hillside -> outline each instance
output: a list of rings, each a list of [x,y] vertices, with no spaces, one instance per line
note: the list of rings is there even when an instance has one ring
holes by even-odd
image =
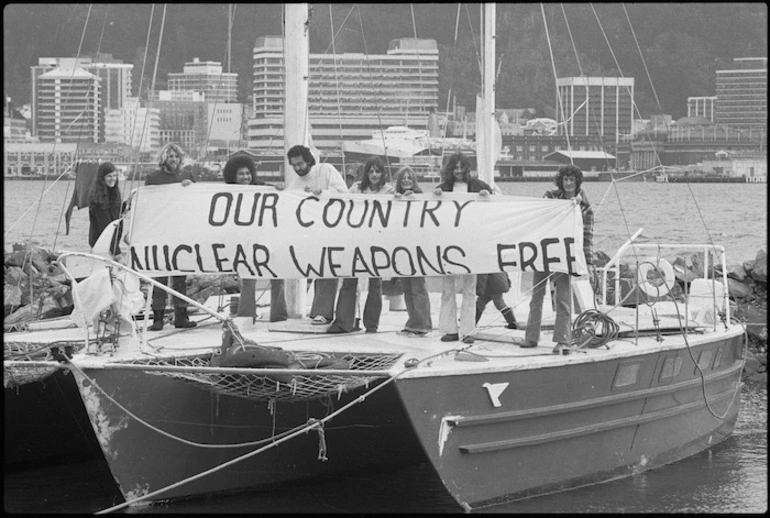
[[[636,78],[636,99],[643,114],[662,112],[678,117],[686,115],[686,97],[715,95],[714,70],[728,66],[734,57],[767,56],[767,6],[763,3],[700,3],[632,4],[607,3],[603,4],[545,4],[546,19],[558,75],[620,75]],[[4,9],[4,91],[18,103],[30,102],[30,66],[36,64],[38,57],[73,56],[100,51],[134,64],[135,94],[143,74],[142,90],[149,88],[155,75],[156,88],[163,88],[168,72],[181,72],[184,62],[196,57],[227,63],[228,4],[167,4],[159,63],[154,71],[164,4],[126,4],[35,4],[8,4]],[[335,28],[335,52],[385,53],[390,39],[416,36],[436,39],[440,49],[441,70],[439,104],[444,110],[449,89],[457,98],[457,103],[472,107],[475,93],[480,90],[477,57],[479,30],[479,4],[462,4],[456,41],[455,24],[458,14],[457,4],[413,4],[414,24],[409,4],[330,4],[318,4],[314,4],[310,36],[312,53],[331,52],[331,31]],[[497,87],[497,104],[501,107],[535,107],[542,114],[552,115],[555,95],[552,66],[540,4],[503,4],[498,4],[498,31],[497,52],[500,65]],[[281,33],[281,4],[236,4],[232,32],[231,71],[239,73],[239,98],[245,102],[251,90],[252,48],[256,37]]]

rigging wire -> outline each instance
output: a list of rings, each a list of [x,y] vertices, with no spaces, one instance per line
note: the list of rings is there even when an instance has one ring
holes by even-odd
[[[376,115],[382,138],[385,163],[389,165],[390,161],[386,144],[380,107],[377,98],[377,91],[375,90],[373,73],[372,73],[371,68],[362,19],[360,11],[360,4],[356,4],[356,8],[358,13],[358,17],[364,49],[365,60],[367,69],[369,72],[369,79],[371,87]]]
[[[540,2],[540,7],[542,15],[549,52],[554,80],[554,84],[556,89],[556,94],[562,118],[562,120],[566,120],[566,116],[563,104],[562,97],[559,92],[558,83],[558,79],[552,45],[548,28],[548,24],[545,12],[544,5]],[[564,134],[566,138],[568,150],[570,151],[570,163],[574,166],[574,160],[572,156],[572,150],[569,137],[569,133],[565,126]]]

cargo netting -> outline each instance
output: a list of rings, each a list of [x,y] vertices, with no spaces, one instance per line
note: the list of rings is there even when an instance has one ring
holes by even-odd
[[[67,345],[76,350],[85,344],[81,341],[65,341],[50,343],[45,343],[14,341],[4,341],[4,388],[12,388],[43,380],[58,370],[62,367],[54,358],[51,348],[55,346],[63,350]]]
[[[382,371],[384,376],[403,354],[372,354],[344,353],[332,354],[296,351],[288,353],[292,360],[300,369],[311,368],[323,359],[341,361],[347,365],[345,374],[324,374],[322,367],[317,370],[318,374],[307,375],[293,374],[290,369],[275,368],[269,375],[222,373],[179,372],[145,371],[152,374],[168,376],[195,384],[212,392],[259,401],[294,401],[309,400],[329,396],[340,395],[361,386],[367,386],[378,377],[365,374],[357,375],[355,371]],[[193,367],[210,367],[211,355],[203,355],[134,361],[130,363],[158,366]]]

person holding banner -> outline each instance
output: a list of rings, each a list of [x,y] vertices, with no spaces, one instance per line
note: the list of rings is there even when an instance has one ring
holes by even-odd
[[[506,321],[508,329],[518,329],[518,325],[512,309],[506,303],[502,294],[508,292],[511,286],[509,276],[504,272],[496,272],[494,273],[477,275],[477,286],[476,315],[475,319],[477,325],[489,301],[492,301],[494,305],[501,313]]]
[[[251,157],[244,155],[238,155],[230,158],[225,165],[223,171],[223,178],[226,184],[251,185],[266,185],[264,181],[257,178],[256,173],[256,165]],[[270,322],[287,321],[288,315],[284,290],[284,282],[280,279],[271,279]],[[241,292],[237,316],[247,316],[256,317],[256,302],[255,297],[256,279],[241,279]]]
[[[335,318],[331,325],[327,330],[327,333],[348,333],[354,329],[357,297],[358,278],[352,277],[343,279],[336,305]],[[394,194],[394,188],[387,178],[385,168],[379,157],[371,157],[364,165],[362,179],[351,186],[350,192],[375,195]],[[363,314],[363,323],[367,333],[373,333],[377,331],[382,308],[382,279],[378,277],[369,278],[368,291]]]
[[[397,334],[415,337],[422,337],[432,330],[432,323],[430,309],[430,300],[426,287],[425,278],[421,276],[413,276],[409,277],[400,277],[399,282],[403,292],[408,315],[408,319],[403,330],[397,332]],[[396,173],[395,188],[395,198],[407,197],[413,194],[422,192],[414,172],[409,166],[404,166]]]
[[[569,274],[556,272],[550,274],[542,272],[534,272],[532,294],[524,341],[516,344],[524,348],[532,348],[537,347],[540,335],[543,302],[549,279],[553,283],[555,290],[555,305],[556,315],[552,340],[557,343],[553,350],[555,354],[571,354],[571,283]],[[583,175],[581,170],[573,165],[566,165],[559,168],[555,181],[557,189],[545,192],[544,198],[570,200],[580,204],[583,222],[583,249],[591,280],[594,276],[592,243],[593,237],[593,211],[585,193],[581,188]]]
[[[89,246],[93,248],[102,233],[111,222],[120,219],[122,208],[122,198],[120,189],[118,185],[118,173],[114,165],[110,162],[103,162],[99,166],[94,184],[89,196]],[[119,246],[120,232],[114,232],[109,247],[109,254],[119,261],[121,253]]]
[[[287,186],[287,190],[298,190],[308,192],[318,196],[325,190],[329,190],[341,193],[348,193],[348,188],[340,172],[333,165],[326,163],[317,164],[315,158],[308,147],[300,145],[296,145],[288,150],[287,155],[290,164],[297,175]],[[337,289],[337,279],[315,279],[315,292],[309,315],[315,325],[325,325],[332,322]]]
[[[442,299],[439,320],[439,330],[443,335],[440,340],[446,342],[461,340],[465,343],[474,343],[474,339],[471,335],[475,328],[476,275],[472,274],[446,275],[442,280]],[[448,158],[441,173],[441,183],[434,189],[434,194],[439,195],[443,192],[468,193],[477,193],[482,197],[490,196],[492,189],[488,184],[470,175],[470,161],[462,152],[456,152]],[[459,333],[458,331],[456,293],[458,285],[463,295],[460,314]]]
[[[195,181],[190,171],[182,171],[182,166],[184,154],[181,148],[175,143],[168,143],[160,150],[158,158],[159,170],[148,175],[145,182],[145,186],[156,185],[164,185],[180,183],[184,188]],[[168,296],[167,292],[153,285],[152,297],[153,323],[149,329],[155,331],[161,330],[164,324],[163,319]],[[175,296],[173,298],[174,314],[174,327],[179,328],[189,328],[196,327],[197,323],[189,320],[187,313],[187,302]],[[170,278],[172,283],[172,289],[186,296],[186,276],[171,276],[171,277],[156,277],[155,280],[167,286]]]

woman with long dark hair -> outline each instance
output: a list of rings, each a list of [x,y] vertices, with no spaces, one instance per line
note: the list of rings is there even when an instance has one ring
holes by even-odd
[[[427,291],[425,277],[421,276],[409,276],[398,279],[404,295],[404,301],[407,309],[408,319],[403,329],[396,334],[414,337],[422,337],[432,330],[432,324],[429,295]],[[396,173],[395,186],[395,195],[398,199],[406,196],[407,200],[412,194],[422,193],[422,189],[418,183],[416,175],[409,166],[404,166]]]
[[[256,165],[251,157],[246,155],[240,155],[230,158],[224,166],[223,175],[225,183],[244,185],[266,185],[264,181],[257,178],[256,171]],[[283,281],[279,279],[271,279],[270,322],[284,321],[288,318]],[[256,279],[241,279],[241,293],[237,316],[245,316],[256,317],[256,301],[255,297]]]
[[[121,217],[122,196],[118,184],[118,173],[114,165],[110,162],[103,162],[99,167],[89,199],[89,245],[93,248],[101,234],[108,225]],[[119,242],[117,231],[111,242],[109,250],[112,256],[120,255]]]
[[[354,331],[357,296],[358,278],[352,277],[343,279],[336,305],[335,317],[326,333],[346,333]],[[365,163],[362,175],[362,179],[351,186],[350,192],[375,195],[394,194],[394,189],[388,178],[383,162],[379,157],[372,157]],[[382,309],[382,279],[378,277],[370,277],[368,284],[368,290],[363,315],[363,321],[366,332],[373,333],[377,331]]]

